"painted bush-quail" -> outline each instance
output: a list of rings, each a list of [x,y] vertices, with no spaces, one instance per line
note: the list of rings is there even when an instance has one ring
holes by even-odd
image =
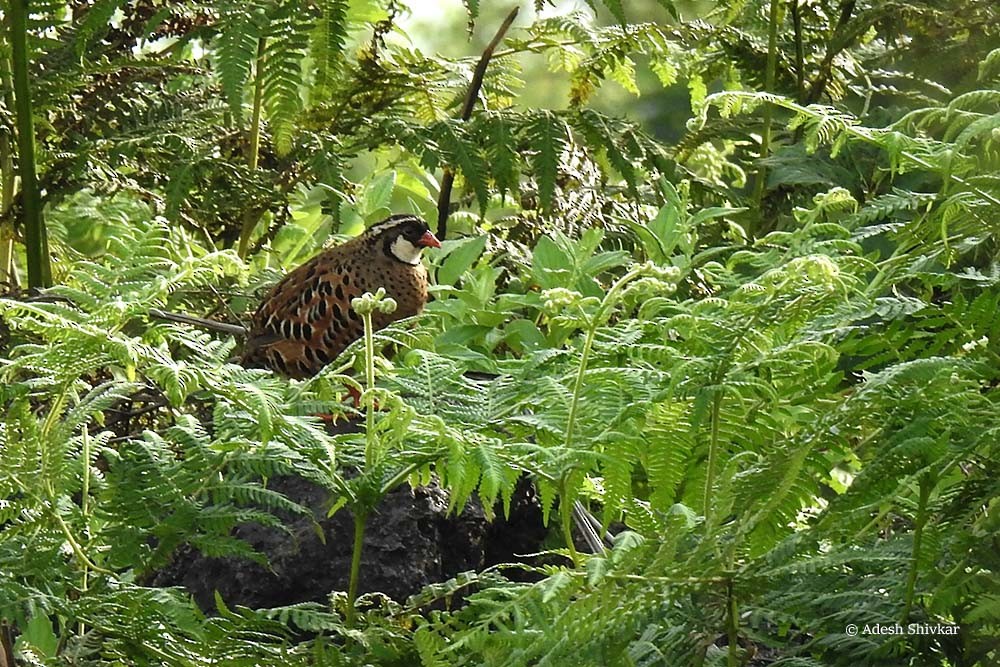
[[[422,220],[412,215],[394,215],[370,228],[357,238],[323,252],[290,273],[269,292],[254,315],[244,350],[243,365],[266,367],[294,378],[304,378],[314,375],[335,358],[352,342],[363,336],[362,318],[351,308],[351,299],[383,287],[399,306],[392,314],[373,313],[373,328],[380,329],[397,320],[419,314],[427,300],[427,272],[420,260],[424,247],[440,247],[440,243]]]

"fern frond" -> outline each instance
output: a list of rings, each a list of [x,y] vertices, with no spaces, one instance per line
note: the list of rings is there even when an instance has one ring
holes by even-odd
[[[276,150],[281,156],[290,152],[301,106],[300,88],[303,83],[302,60],[308,51],[310,24],[294,13],[296,3],[289,3],[287,10],[272,18],[263,37],[266,41],[260,74],[263,88],[263,100]]]
[[[258,41],[261,37],[260,27],[257,23],[253,5],[233,5],[227,12],[218,39],[217,53],[219,74],[223,93],[235,118],[239,121],[243,118],[243,103],[245,88],[257,54]]]
[[[544,211],[552,208],[557,179],[564,152],[568,149],[569,141],[568,129],[564,121],[552,112],[546,111],[535,112],[533,119],[524,129],[524,139],[532,149],[528,159],[532,166],[537,180],[540,203]]]

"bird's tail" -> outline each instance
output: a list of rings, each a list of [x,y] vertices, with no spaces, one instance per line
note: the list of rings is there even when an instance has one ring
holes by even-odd
[[[159,310],[154,308],[149,310],[149,315],[158,319],[187,324],[240,337],[246,337],[248,333],[247,329],[240,325],[231,324],[193,316]]]

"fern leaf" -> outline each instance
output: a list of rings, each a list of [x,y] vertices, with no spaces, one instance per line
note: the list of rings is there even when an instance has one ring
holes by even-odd
[[[480,8],[480,4],[479,0],[463,0],[463,3],[467,11],[469,19],[470,29],[479,15]]]
[[[343,51],[346,43],[348,2],[344,0],[322,0],[319,7],[320,15],[317,20],[311,38],[311,54],[314,70],[314,80],[312,90],[313,97],[320,100],[326,98],[333,88],[341,66]]]
[[[282,156],[290,152],[298,114],[302,106],[300,92],[303,83],[302,70],[302,61],[307,52],[309,43],[308,23],[293,16],[279,16],[272,20],[268,29],[261,73],[263,92],[263,101],[276,151]]]
[[[497,190],[502,194],[514,189],[518,182],[518,169],[520,161],[515,148],[517,140],[514,127],[507,117],[503,114],[495,112],[484,112],[480,123],[481,131],[478,135],[483,142]]]
[[[539,199],[542,209],[548,211],[552,210],[555,189],[563,154],[568,148],[569,134],[565,122],[551,111],[544,110],[536,113],[525,129],[525,139],[532,150],[528,157],[538,184]]]
[[[602,0],[604,4],[619,23],[623,26],[627,24],[627,18],[621,0]]]
[[[257,53],[257,46],[260,35],[260,29],[256,24],[250,7],[245,6],[239,7],[232,7],[226,16],[219,36],[216,50],[218,59],[217,65],[223,93],[237,122],[243,118],[243,102],[244,90]]]
[[[627,141],[627,133],[620,133],[613,130],[609,123],[608,119],[598,112],[590,109],[582,109],[576,118],[578,124],[589,145],[598,150],[603,151],[612,165],[624,179],[634,197],[638,198],[636,169],[629,157],[624,153],[624,149],[631,146],[638,149],[641,158],[641,148],[636,145],[634,141]]]
[[[461,122],[453,120],[447,120],[439,123],[434,130],[433,135],[439,146],[442,153],[453,167],[460,169],[465,181],[474,191],[482,213],[484,213],[489,200],[489,194],[486,179],[488,168],[483,154]]]

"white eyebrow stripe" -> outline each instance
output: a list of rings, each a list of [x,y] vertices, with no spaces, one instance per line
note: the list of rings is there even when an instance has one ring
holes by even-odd
[[[423,221],[415,215],[405,214],[393,216],[370,227],[363,233],[366,235],[377,235],[387,230],[406,222],[413,221],[423,224]]]

